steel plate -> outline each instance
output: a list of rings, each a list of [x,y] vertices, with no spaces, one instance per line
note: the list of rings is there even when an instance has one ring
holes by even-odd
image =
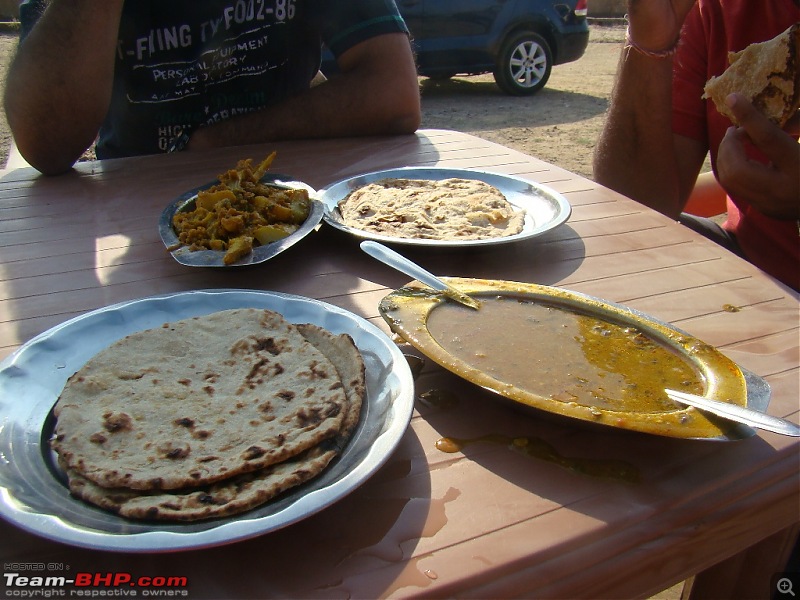
[[[172,294],[131,301],[96,310],[68,321],[34,338],[0,364],[0,517],[37,535],[73,545],[112,551],[139,552],[172,551],[219,545],[268,533],[305,518],[334,503],[362,484],[389,458],[408,426],[413,408],[413,382],[410,369],[400,350],[384,332],[365,320],[338,307],[312,299],[278,293],[238,290],[208,290]],[[183,524],[157,524],[127,520],[71,497],[48,443],[53,427],[52,408],[68,378],[96,353],[126,335],[171,321],[244,306],[277,311],[293,323],[314,323],[334,333],[347,333],[353,338],[366,363],[367,393],[358,427],[344,452],[317,478],[260,507],[233,517]]]
[[[346,179],[319,190],[319,197],[324,205],[324,219],[326,223],[342,231],[362,239],[368,239],[393,244],[440,247],[464,247],[509,244],[541,235],[565,223],[571,214],[571,207],[564,196],[546,186],[524,179],[508,175],[479,170],[432,167],[407,167],[403,168],[371,172]],[[397,178],[439,180],[451,178],[472,179],[482,181],[499,189],[514,208],[525,212],[523,229],[520,233],[504,237],[475,240],[433,240],[387,236],[352,227],[343,223],[338,205],[351,192],[370,183],[387,178]]]
[[[322,219],[325,207],[316,197],[316,191],[305,183],[293,180],[285,175],[273,174],[268,173],[260,180],[275,187],[287,189],[299,188],[308,190],[311,201],[311,209],[308,217],[297,231],[282,239],[268,244],[254,247],[252,252],[230,265],[223,263],[224,251],[204,250],[191,251],[187,246],[181,246],[172,223],[174,215],[179,212],[193,210],[198,192],[209,188],[219,182],[211,182],[188,191],[173,200],[163,211],[158,224],[159,232],[163,243],[175,260],[184,265],[197,267],[233,268],[264,263],[300,241],[317,227]]]

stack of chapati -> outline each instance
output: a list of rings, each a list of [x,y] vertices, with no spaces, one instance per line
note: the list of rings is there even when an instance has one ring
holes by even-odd
[[[292,325],[276,312],[259,309],[232,309],[163,325],[127,336],[96,355],[68,381],[54,409],[57,422],[52,444],[67,474],[72,495],[129,518],[188,521],[226,516],[251,509],[318,475],[346,445],[358,422],[365,390],[364,362],[348,334],[335,335],[313,324]]]

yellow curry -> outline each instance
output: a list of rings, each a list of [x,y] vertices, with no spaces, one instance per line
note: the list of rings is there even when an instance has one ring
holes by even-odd
[[[620,325],[556,306],[506,297],[482,300],[480,318],[452,303],[443,304],[430,314],[427,325],[432,336],[443,348],[473,367],[498,380],[554,400],[617,411],[663,412],[675,410],[681,406],[666,397],[666,388],[702,394],[704,390],[702,376],[690,362],[630,325]],[[485,327],[491,322],[491,334]]]

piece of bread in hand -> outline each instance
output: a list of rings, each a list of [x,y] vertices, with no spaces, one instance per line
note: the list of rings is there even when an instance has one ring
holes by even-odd
[[[739,52],[728,52],[729,66],[720,76],[710,78],[705,86],[703,98],[710,98],[715,104],[719,112],[729,118],[737,126],[738,122],[725,103],[725,98],[730,94],[735,92],[745,97],[760,111],[772,121],[782,127],[800,107],[800,46],[800,21],[776,37],[764,42],[751,44]]]

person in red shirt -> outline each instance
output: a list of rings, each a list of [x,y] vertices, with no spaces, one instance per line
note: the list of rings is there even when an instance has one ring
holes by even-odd
[[[782,131],[739,95],[731,94],[726,100],[741,125],[737,127],[717,111],[713,102],[702,98],[704,85],[711,76],[719,75],[728,67],[728,52],[740,51],[750,44],[774,38],[800,19],[800,0],[628,0],[629,29],[606,122],[595,150],[594,173],[596,181],[679,220],[710,237],[796,290],[800,289],[800,144],[796,141],[797,114]],[[691,195],[706,156],[709,151],[714,175],[727,195],[727,221],[722,225],[682,213]]]

